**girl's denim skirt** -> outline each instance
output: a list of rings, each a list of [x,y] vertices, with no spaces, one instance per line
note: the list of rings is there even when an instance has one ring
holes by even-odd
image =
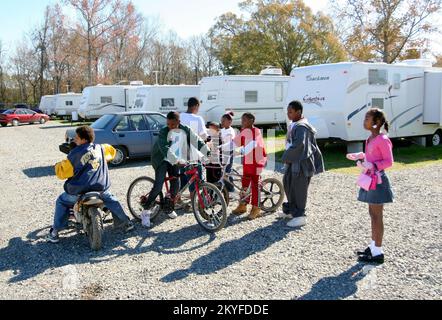
[[[394,197],[388,176],[386,175],[385,171],[381,171],[382,184],[378,184],[375,190],[371,190],[367,191],[361,188],[359,192],[358,200],[365,203],[372,204],[376,204],[380,205],[394,202]]]

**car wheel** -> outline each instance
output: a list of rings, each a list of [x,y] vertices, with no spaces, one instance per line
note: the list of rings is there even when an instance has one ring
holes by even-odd
[[[19,125],[19,121],[17,119],[13,119],[15,120],[12,120],[12,126],[17,127]]]
[[[427,137],[427,146],[437,146],[442,145],[442,131],[440,130],[439,130],[433,134]]]
[[[116,150],[116,155],[114,159],[114,160],[111,161],[110,164],[112,167],[118,167],[124,165],[126,162],[128,154],[126,148],[121,146],[114,146],[114,147]]]
[[[46,122],[47,121],[43,118],[41,118],[39,122],[41,123],[39,124],[45,124]]]

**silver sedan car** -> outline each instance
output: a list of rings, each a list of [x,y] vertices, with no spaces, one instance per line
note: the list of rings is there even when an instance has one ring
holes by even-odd
[[[100,118],[91,125],[95,132],[95,142],[98,144],[110,144],[117,150],[117,154],[115,158],[111,163],[112,166],[120,166],[124,164],[128,158],[139,158],[151,156],[152,149],[158,138],[160,130],[168,124],[165,116],[159,113],[153,112],[124,112],[122,113],[114,113],[105,115]],[[66,132],[66,141],[59,147],[61,152],[68,154],[72,147],[72,142],[75,136],[75,129],[71,129]]]

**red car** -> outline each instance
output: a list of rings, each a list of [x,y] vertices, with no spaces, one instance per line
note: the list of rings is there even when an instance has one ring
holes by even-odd
[[[17,126],[22,123],[28,123],[32,124],[37,122],[43,124],[49,121],[49,116],[45,114],[39,114],[31,110],[27,109],[10,109],[0,114],[0,125],[5,128],[8,124],[12,124],[12,126]]]

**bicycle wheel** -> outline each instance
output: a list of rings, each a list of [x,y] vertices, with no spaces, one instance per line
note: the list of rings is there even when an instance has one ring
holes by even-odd
[[[141,214],[144,209],[142,204],[145,203],[152,189],[154,184],[154,180],[149,177],[140,177],[133,182],[130,186],[127,193],[127,202],[130,212],[135,219],[141,220]],[[159,208],[163,200],[163,195],[162,191],[156,199],[155,204],[152,208],[153,209],[150,218],[152,220],[156,218],[160,212]]]
[[[199,225],[207,231],[210,232],[214,232],[218,231],[224,227],[227,221],[227,206],[222,193],[215,185],[208,183],[201,183],[199,186],[199,193],[204,205],[204,209],[200,203],[200,199],[195,191],[193,195],[192,202],[192,206],[195,217]]]
[[[284,200],[284,188],[282,182],[274,178],[269,178],[262,181],[260,189],[260,207],[263,211],[268,212],[273,212],[277,210],[282,204]]]

